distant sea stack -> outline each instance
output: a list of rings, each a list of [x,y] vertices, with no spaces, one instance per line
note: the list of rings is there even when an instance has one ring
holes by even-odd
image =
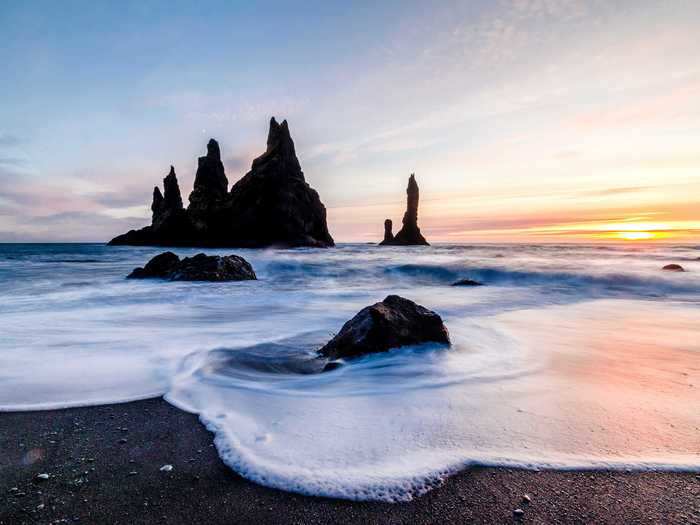
[[[421,233],[417,223],[419,196],[419,189],[415,179],[415,174],[411,174],[409,178],[407,190],[407,208],[403,218],[401,230],[394,236],[392,233],[392,222],[389,218],[385,222],[385,230],[384,239],[379,245],[430,245]]]
[[[221,157],[219,144],[212,138],[207,145],[207,155],[199,158],[193,190],[190,195],[188,208],[184,210],[174,167],[164,180],[164,194],[156,187],[153,195],[152,224],[139,230],[132,230],[111,240],[110,245],[202,246],[223,247],[293,247],[297,246],[328,247],[335,246],[327,227],[326,210],[315,190],[306,182],[298,160],[286,120],[279,124],[273,116],[270,122],[266,151],[253,161],[251,170],[228,190],[228,183]]]

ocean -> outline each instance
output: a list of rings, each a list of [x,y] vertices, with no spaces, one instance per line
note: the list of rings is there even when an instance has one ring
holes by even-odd
[[[248,479],[269,486],[306,494],[362,500],[405,501],[429,490],[455,471],[474,465],[569,469],[700,470],[700,246],[631,243],[616,245],[438,245],[430,247],[384,247],[346,243],[332,249],[257,250],[206,250],[211,254],[239,254],[252,264],[260,280],[228,283],[196,283],[125,279],[126,274],[164,249],[83,244],[0,244],[0,410],[34,410],[111,403],[163,395],[172,404],[197,414],[213,434],[223,462]],[[395,293],[439,312],[450,332],[453,346],[421,345],[365,357],[327,373],[315,373],[314,354],[357,310]],[[482,282],[484,287],[455,287],[450,284],[465,277]],[[679,274],[660,270],[667,263],[681,264],[687,271]],[[173,249],[183,257],[203,250]]]

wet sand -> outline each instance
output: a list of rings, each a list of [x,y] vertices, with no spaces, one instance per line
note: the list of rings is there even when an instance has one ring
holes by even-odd
[[[262,487],[242,479],[221,462],[212,443],[213,436],[199,423],[196,416],[181,411],[159,398],[123,404],[40,412],[0,413],[0,524],[43,523],[416,523],[674,523],[700,524],[700,475],[692,473],[653,473],[531,471],[511,469],[472,468],[450,478],[440,487],[409,503],[396,504],[345,501],[302,496]],[[50,475],[46,481],[35,477],[42,473]],[[172,465],[172,471],[160,471],[164,465]]]

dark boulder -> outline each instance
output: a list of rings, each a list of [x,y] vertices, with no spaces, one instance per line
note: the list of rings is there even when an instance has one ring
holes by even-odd
[[[160,254],[154,257],[142,268],[141,267],[134,269],[128,277],[129,278],[166,278],[172,273],[179,264],[180,260],[178,256],[172,252],[168,251]]]
[[[208,143],[206,156],[200,157],[193,190],[189,197],[189,208],[182,210],[182,201],[173,171],[173,191],[169,192],[168,177],[165,181],[165,196],[158,190],[154,190],[153,219],[151,226],[129,232],[113,239],[109,244],[124,245],[223,246],[263,247],[268,246],[290,247],[295,246],[330,247],[335,244],[327,229],[326,210],[317,193],[305,180],[286,121],[280,124],[272,117],[268,135],[266,152],[253,161],[251,170],[228,190],[228,182],[221,159],[219,144],[213,138]]]
[[[419,196],[419,189],[414,174],[410,174],[407,190],[407,208],[402,221],[402,228],[391,240],[387,240],[386,231],[386,220],[385,223],[385,239],[379,244],[384,245],[430,245],[421,233],[417,223]]]
[[[244,258],[235,255],[225,256],[208,256],[204,254],[198,254],[192,257],[183,259],[170,276],[171,280],[194,281],[228,281],[251,280],[257,279],[252,267]]]
[[[481,286],[484,284],[483,283],[470,279],[462,279],[452,283],[452,286]]]
[[[244,258],[235,255],[225,256],[209,256],[202,253],[180,260],[178,256],[171,252],[166,252],[151,259],[144,268],[136,268],[127,278],[160,278],[183,281],[226,281],[255,280],[256,276],[252,267]]]
[[[339,333],[318,351],[320,355],[331,360],[342,358],[353,358],[368,354],[382,352],[399,347],[431,342],[450,344],[448,331],[438,314],[407,299],[394,295],[390,295],[380,302],[363,309],[344,325]]]
[[[683,272],[685,271],[683,267],[681,265],[677,264],[668,264],[661,269],[665,271],[679,272]]]

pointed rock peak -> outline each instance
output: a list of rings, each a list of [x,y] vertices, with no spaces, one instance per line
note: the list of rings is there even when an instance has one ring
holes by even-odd
[[[207,157],[220,161],[221,156],[220,155],[220,150],[218,142],[213,138],[208,141],[207,147]]]
[[[152,216],[152,224],[158,222],[163,213],[164,207],[164,198],[158,186],[155,186],[153,192],[153,198],[151,206]]]
[[[153,192],[153,204],[159,203],[163,201],[164,198],[158,186],[155,186]]]
[[[164,187],[164,199],[167,209],[172,210],[177,210],[182,209],[183,205],[178,182],[173,166],[171,165],[168,175],[163,179]]]
[[[408,190],[417,190],[418,188],[417,182],[416,182],[414,173],[412,173],[409,178],[408,185]]]
[[[270,125],[267,142],[267,151],[268,153],[276,150],[284,156],[292,156],[296,157],[294,145],[289,130],[287,121],[283,120],[282,124],[279,124],[273,116],[270,121]]]

